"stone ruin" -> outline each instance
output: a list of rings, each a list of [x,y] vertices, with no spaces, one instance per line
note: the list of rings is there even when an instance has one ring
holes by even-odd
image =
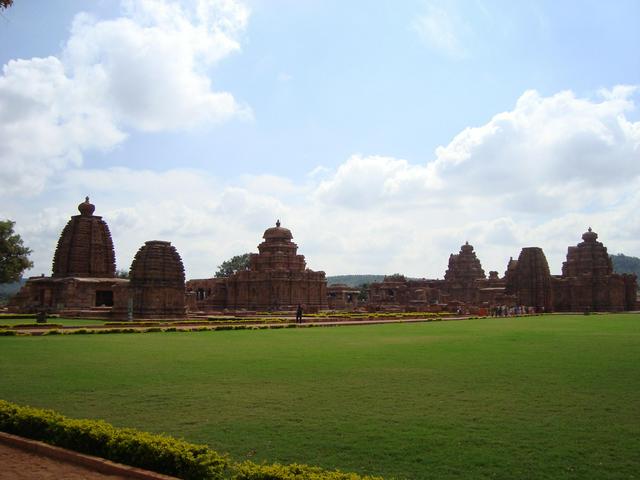
[[[334,310],[354,310],[360,306],[360,302],[359,297],[360,293],[360,289],[343,284],[335,284],[327,286],[327,292],[328,308]]]

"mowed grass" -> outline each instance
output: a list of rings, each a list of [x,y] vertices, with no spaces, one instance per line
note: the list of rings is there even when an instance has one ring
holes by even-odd
[[[107,321],[96,319],[75,319],[49,317],[46,323],[40,325],[45,326],[51,324],[74,327],[93,326],[98,326],[103,325]],[[35,318],[17,318],[19,319],[3,318],[0,315],[0,325],[5,325],[10,326],[30,324],[36,325],[37,323]]]
[[[105,419],[117,425],[165,433],[204,443],[240,459],[306,463],[398,478],[554,478],[637,478],[640,474],[640,314],[559,316],[306,329],[0,338],[0,398],[23,404],[51,408],[73,417]]]

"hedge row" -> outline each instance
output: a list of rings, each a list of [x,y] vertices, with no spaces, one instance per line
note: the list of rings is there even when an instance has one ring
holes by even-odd
[[[97,456],[121,463],[187,479],[225,479],[224,472],[228,465],[228,459],[203,445],[197,445],[163,435],[156,435],[131,429],[117,428],[103,421],[70,419],[52,411],[20,406],[0,400],[0,430],[88,454]]]
[[[290,328],[311,327],[319,327],[324,325],[304,324],[247,325],[238,325],[200,326],[195,326],[191,328],[179,329],[176,326],[140,328],[111,328],[101,329],[83,328],[63,330],[61,329],[54,329],[46,330],[41,333],[33,334],[32,332],[9,329],[0,329],[0,336],[29,336],[36,335],[40,336],[61,335],[111,334],[128,333],[178,332],[226,331],[233,330],[264,330]]]
[[[83,453],[97,456],[121,463],[185,479],[222,480],[382,480],[382,477],[361,476],[357,474],[325,470],[319,467],[297,464],[288,465],[268,464],[259,465],[252,462],[234,463],[226,455],[222,455],[205,445],[198,445],[168,436],[147,433],[128,428],[119,428],[100,420],[81,420],[67,418],[53,411],[20,406],[0,399],[0,431],[26,437]]]

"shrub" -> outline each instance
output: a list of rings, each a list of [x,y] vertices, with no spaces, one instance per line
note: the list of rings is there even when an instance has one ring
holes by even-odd
[[[232,463],[226,455],[221,455],[205,445],[198,445],[163,435],[158,435],[127,428],[119,428],[100,420],[83,420],[67,418],[53,411],[19,406],[0,399],[0,430],[76,451],[105,458],[117,462],[185,479],[220,480],[228,479],[235,480],[384,480],[380,477],[366,476],[338,471],[328,471],[318,467],[299,464],[284,465],[278,464],[256,464],[252,462]]]
[[[38,328],[42,329],[53,328],[61,328],[64,326],[60,324],[46,323],[47,324],[38,323],[29,323],[27,324],[17,324],[12,327],[15,328]]]
[[[86,329],[78,329],[76,330],[72,330],[67,333],[73,335],[78,334],[85,334],[92,333],[94,332]]]
[[[353,473],[346,473],[339,471],[328,471],[318,467],[310,466],[301,464],[281,465],[282,464],[260,465],[247,461],[233,466],[234,471],[232,478],[235,480],[382,480],[382,477],[363,476]]]
[[[54,329],[52,330],[48,330],[43,332],[42,335],[59,335],[63,334],[63,332],[62,330],[58,330]]]
[[[16,331],[12,330],[8,330],[0,329],[0,336],[14,336],[17,334]]]
[[[157,435],[126,428],[117,428],[103,421],[69,419],[52,411],[18,406],[0,399],[0,430],[88,454],[102,457],[114,461],[186,479],[223,479],[228,463],[228,459],[204,445],[198,445],[163,435]]]

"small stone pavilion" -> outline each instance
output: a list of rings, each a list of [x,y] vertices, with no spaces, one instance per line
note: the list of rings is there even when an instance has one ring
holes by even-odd
[[[290,230],[281,226],[279,219],[275,226],[267,229],[262,236],[264,240],[258,247],[259,254],[251,254],[249,270],[239,271],[226,278],[194,280],[187,281],[187,289],[197,293],[197,307],[202,310],[221,308],[236,310],[292,310],[301,304],[309,312],[327,307],[327,290],[325,273],[321,271],[317,272],[306,268],[305,257],[297,253],[298,246],[292,241],[293,237]]]

